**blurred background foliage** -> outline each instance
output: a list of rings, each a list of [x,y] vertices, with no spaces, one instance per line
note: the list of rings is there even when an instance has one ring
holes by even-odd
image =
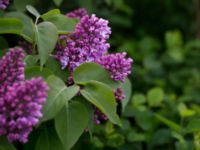
[[[121,128],[114,126],[109,122],[95,127],[94,135],[91,138],[88,134],[84,134],[74,148],[74,150],[83,149],[92,150],[94,149],[117,150],[187,150],[200,149],[200,55],[200,4],[199,0],[138,0],[45,0],[15,0],[13,4],[8,8],[11,10],[16,8],[20,11],[24,10],[26,4],[32,4],[42,13],[54,8],[60,8],[64,14],[77,8],[82,7],[86,8],[90,14],[94,13],[98,16],[109,20],[112,31],[112,35],[110,40],[112,52],[125,51],[135,60],[132,69],[132,74],[130,77],[132,84],[132,93],[129,104],[125,110],[120,113],[123,124]],[[1,44],[2,49],[7,44]]]

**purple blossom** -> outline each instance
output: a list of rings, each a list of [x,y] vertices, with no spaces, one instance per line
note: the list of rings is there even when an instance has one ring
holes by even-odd
[[[84,16],[89,14],[88,13],[86,9],[84,8],[80,8],[78,9],[77,9],[73,11],[66,14],[67,17],[72,18],[76,18],[80,19]]]
[[[0,0],[0,10],[5,10],[9,4],[9,0]]]
[[[109,26],[108,28],[108,21],[104,20],[105,19],[97,18],[94,14],[90,17],[87,15],[85,15],[76,26],[75,32],[70,35],[65,35],[61,36],[61,41],[65,41],[66,46],[58,45],[57,48],[56,58],[60,61],[61,64],[63,69],[69,66],[69,69],[71,73],[76,67],[85,62],[95,62],[105,54],[110,46],[107,42],[108,39],[111,33],[111,30]]]
[[[19,141],[24,143],[28,141],[28,136],[32,129],[38,122],[42,115],[41,112],[42,106],[46,99],[47,95],[48,87],[46,83],[44,82],[42,78],[33,78],[30,80],[24,80],[24,65],[23,60],[24,56],[21,48],[10,49],[10,50],[0,61],[0,109],[0,136],[6,135],[10,142]]]
[[[108,117],[104,114],[97,108],[95,106],[94,110],[95,109],[94,113],[94,117],[93,120],[94,118],[94,123],[98,125],[99,123],[100,125],[101,121],[107,121],[108,119]]]
[[[125,96],[121,87],[117,88],[114,92],[114,93],[116,100],[120,102],[125,99]]]
[[[122,53],[120,53],[105,55],[97,62],[105,68],[105,69],[109,71],[110,75],[110,76],[113,80],[118,81],[124,82],[126,77],[131,73],[131,65],[133,61],[131,58],[126,59],[125,56],[126,58],[126,53],[124,52]]]

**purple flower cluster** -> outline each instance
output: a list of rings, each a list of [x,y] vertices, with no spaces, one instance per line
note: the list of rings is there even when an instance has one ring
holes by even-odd
[[[87,10],[84,8],[80,8],[78,9],[77,9],[73,11],[66,14],[67,17],[72,18],[76,18],[80,19],[88,14]]]
[[[47,97],[48,85],[44,82],[42,78],[33,78],[30,80],[25,80],[24,75],[24,65],[23,60],[24,56],[21,48],[10,49],[10,50],[0,61],[0,119],[0,136],[6,135],[10,142],[17,141],[23,142],[23,143],[27,142],[29,133],[31,132],[33,127],[37,124],[42,115],[41,112],[42,107]]]
[[[0,0],[0,10],[5,10],[9,4],[9,0]]]
[[[133,61],[131,58],[126,59],[125,56],[126,58],[126,54],[124,51],[123,53],[119,53],[106,55],[102,57],[98,63],[102,65],[105,69],[109,71],[110,75],[110,76],[113,80],[118,81],[124,82],[126,77],[131,73],[131,65]]]
[[[98,63],[102,65],[110,74],[110,76],[113,80],[118,81],[124,82],[126,77],[131,73],[131,65],[133,62],[134,61],[130,58],[126,59],[126,54],[124,51],[123,53],[119,53],[106,55],[102,57]],[[116,100],[121,101],[125,98],[125,94],[124,96],[121,86],[114,91]]]
[[[60,48],[57,49],[56,57],[60,62],[62,66],[63,69],[69,66],[69,69],[71,73],[76,67],[85,62],[92,62],[96,61],[102,57],[107,51],[110,46],[107,42],[107,38],[108,40],[110,33],[111,35],[111,30],[108,26],[108,21],[104,20],[105,19],[98,18],[94,15],[93,14],[90,18],[87,14],[86,16],[82,17],[80,21],[77,25],[75,31],[75,32],[70,35],[65,35],[61,37],[61,41],[63,38],[66,43],[66,46],[62,48],[62,46],[56,46]]]

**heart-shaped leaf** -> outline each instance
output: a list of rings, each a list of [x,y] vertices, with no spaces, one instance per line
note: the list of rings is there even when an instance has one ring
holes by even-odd
[[[50,22],[43,22],[39,24],[36,27],[35,33],[36,37],[36,41],[38,48],[40,59],[41,66],[44,65],[48,58],[50,53],[52,52],[56,44],[58,38],[58,34],[57,29],[54,24],[53,24]]]

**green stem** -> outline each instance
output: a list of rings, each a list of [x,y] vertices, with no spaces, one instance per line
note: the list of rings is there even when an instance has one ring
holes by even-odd
[[[33,54],[37,54],[36,45],[36,35],[34,34],[33,47]],[[35,21],[34,25],[36,32],[34,33],[38,32],[38,29],[37,24],[40,17],[37,17]]]

